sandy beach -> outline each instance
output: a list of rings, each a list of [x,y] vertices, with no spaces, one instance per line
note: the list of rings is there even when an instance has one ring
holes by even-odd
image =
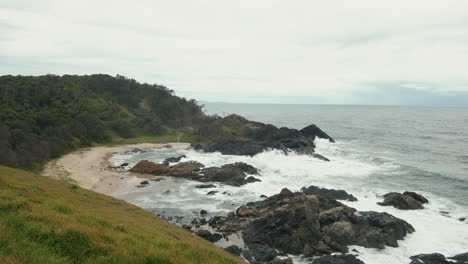
[[[145,175],[128,172],[119,172],[109,168],[109,159],[115,154],[135,149],[141,149],[160,148],[169,145],[176,147],[189,147],[189,143],[144,143],[115,146],[107,146],[93,147],[68,154],[48,163],[43,170],[42,175],[56,179],[69,182],[74,183],[83,188],[110,195],[125,187],[127,181],[133,178],[145,178]]]

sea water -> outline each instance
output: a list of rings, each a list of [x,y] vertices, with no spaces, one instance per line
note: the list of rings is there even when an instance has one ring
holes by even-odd
[[[368,210],[387,212],[411,223],[417,231],[401,240],[398,248],[387,247],[383,250],[368,249],[355,246],[350,247],[359,251],[359,258],[368,264],[377,263],[409,263],[409,257],[417,254],[438,252],[450,256],[468,251],[468,220],[459,220],[468,216],[468,108],[352,106],[283,105],[226,104],[209,103],[205,105],[206,113],[224,116],[235,112],[252,120],[299,129],[314,123],[336,139],[336,143],[331,143],[326,140],[316,140],[316,152],[330,158],[331,162],[325,162],[309,156],[292,154],[286,156],[281,151],[267,151],[251,157],[223,155],[216,153],[204,153],[182,148],[163,148],[140,153],[116,154],[110,161],[117,165],[126,162],[132,165],[143,159],[160,162],[166,158],[186,154],[182,161],[195,160],[209,166],[220,166],[227,163],[243,161],[261,170],[261,176],[255,176],[262,181],[236,187],[213,183],[218,187],[210,189],[194,188],[201,183],[168,177],[163,184],[151,183],[149,187],[131,189],[116,196],[158,214],[169,216],[184,216],[184,222],[199,216],[198,212],[203,209],[209,212],[207,217],[225,214],[248,202],[259,200],[261,195],[274,195],[284,187],[296,192],[305,186],[315,185],[321,187],[347,190],[358,198],[358,202],[344,202],[348,205],[362,211]],[[391,191],[401,192],[406,190],[421,193],[431,201],[423,210],[402,210],[376,205],[382,200],[381,195]],[[206,195],[210,191],[219,191],[214,195]],[[296,259],[305,264],[311,261]]]

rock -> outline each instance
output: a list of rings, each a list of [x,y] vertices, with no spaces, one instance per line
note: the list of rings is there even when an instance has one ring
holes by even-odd
[[[330,255],[322,257],[316,259],[311,263],[316,264],[365,264],[365,263],[357,258],[353,255],[349,255],[347,254],[345,255]]]
[[[119,166],[122,167],[124,167],[130,165],[127,163],[123,163]]]
[[[209,213],[205,210],[201,210],[200,213],[200,215],[205,215]]]
[[[206,194],[208,195],[214,195],[219,192],[217,191],[211,191]]]
[[[223,249],[230,253],[236,256],[240,256],[242,252],[242,249],[235,245],[232,245]]]
[[[132,172],[135,172],[142,173],[158,175],[164,174],[168,172],[169,171],[169,167],[165,165],[161,164],[154,163],[147,160],[143,160],[139,162],[129,170]]]
[[[200,220],[199,218],[200,225],[206,225],[207,223],[206,219],[205,218],[201,218]],[[205,212],[207,213],[206,210]]]
[[[197,230],[199,231],[195,232],[196,235],[202,237],[204,239],[209,241],[213,243],[221,239],[222,237],[222,235],[217,233],[212,233],[207,230]]]
[[[378,204],[384,206],[392,206],[399,209],[405,210],[409,210],[422,209],[424,208],[421,202],[415,199],[411,196],[399,193],[393,192],[384,195],[384,200],[383,202],[379,202]]]
[[[135,186],[138,188],[143,188],[149,186],[147,185],[140,185],[142,184]]]
[[[201,184],[203,185],[198,185],[194,187],[196,188],[216,188],[216,186],[212,184]]]
[[[236,215],[240,217],[244,217],[253,216],[255,215],[255,210],[252,209],[245,206],[240,206],[236,211]]]
[[[333,138],[331,137],[318,127],[314,124],[312,124],[300,130],[300,132],[304,137],[308,138],[313,141],[317,138],[328,139],[329,141],[334,143],[335,142]]]
[[[409,196],[423,204],[428,203],[429,203],[428,199],[427,199],[423,196],[417,193],[413,192],[406,191],[402,194],[408,196]]]
[[[158,182],[164,179],[162,178],[154,178],[152,179],[151,180],[151,181]]]
[[[457,261],[457,262],[461,264],[462,263],[468,263],[468,252],[460,254],[459,254],[455,256],[448,258],[448,259]]]
[[[140,185],[146,185],[150,183],[146,180],[145,180],[141,182],[140,181]]]
[[[344,253],[348,251],[348,246],[353,245],[381,249],[387,246],[396,247],[399,240],[403,239],[407,234],[414,232],[414,228],[408,223],[387,213],[369,212],[358,212],[354,209],[338,202],[330,197],[337,197],[351,199],[355,197],[341,191],[316,188],[303,188],[304,192],[293,192],[286,188],[282,189],[280,193],[256,202],[252,202],[238,208],[235,215],[231,214],[226,217],[214,217],[210,219],[210,226],[216,230],[230,233],[241,232],[246,246],[249,250],[246,254],[258,261],[271,261],[276,254],[266,254],[273,251],[278,254],[303,254],[310,256],[340,252]],[[257,260],[256,256],[269,255],[271,259]],[[323,193],[321,197],[317,194],[309,194],[313,193]],[[261,252],[256,252],[257,248]]]
[[[174,163],[181,162],[179,161],[183,158],[186,158],[186,155],[182,155],[178,157],[173,157],[165,159],[163,162],[163,164],[168,165],[170,164],[168,163]]]
[[[310,186],[306,188],[302,188],[302,192],[306,194],[317,195],[320,197],[326,198],[327,199],[338,200],[357,201],[357,198],[343,190],[339,190],[331,189],[320,188],[316,186]]]
[[[270,247],[263,244],[253,244],[249,245],[249,250],[245,251],[244,252],[244,257],[248,260],[252,262],[253,261],[263,261],[265,262],[272,261],[277,255],[276,251]]]
[[[463,221],[467,220],[466,219],[466,217],[462,217],[457,220],[464,222]]]
[[[438,253],[434,253],[432,254],[422,254],[410,257],[411,261],[410,264],[449,264],[451,263],[446,260],[444,255]]]
[[[320,160],[329,162],[331,160],[327,158],[322,155],[315,153],[313,153],[309,155],[311,155],[311,156]]]
[[[196,180],[206,182],[213,182],[211,181],[221,182],[229,185],[238,186],[257,181],[259,180],[251,176],[247,178],[247,174],[251,174],[258,175],[259,173],[257,169],[252,166],[242,162],[238,162],[230,164],[226,164],[220,167],[211,167],[203,169],[201,173],[202,177],[196,178]]]
[[[191,161],[187,162],[182,162],[177,164],[170,167],[169,168],[168,174],[171,176],[180,177],[186,177],[195,176],[204,166],[204,165],[198,162],[194,161]]]

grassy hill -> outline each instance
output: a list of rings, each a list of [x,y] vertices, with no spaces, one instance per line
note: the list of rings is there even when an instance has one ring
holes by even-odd
[[[130,264],[173,263],[244,263],[239,259],[227,253],[208,242],[178,227],[172,225],[151,213],[123,201],[82,189],[76,186],[17,169],[0,166],[0,263],[7,264],[25,263],[30,264],[57,263],[126,263]]]

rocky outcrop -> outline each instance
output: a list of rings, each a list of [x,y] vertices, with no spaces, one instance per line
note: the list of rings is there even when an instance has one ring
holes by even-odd
[[[327,139],[331,142],[335,142],[332,138],[315,125],[308,126],[300,130],[283,127],[278,128],[273,125],[250,121],[238,115],[232,115],[214,120],[198,132],[203,136],[212,138],[212,143],[194,144],[191,146],[197,150],[202,150],[206,152],[220,152],[227,155],[247,155],[252,156],[268,149],[277,149],[282,150],[286,154],[291,151],[303,154],[313,154],[315,146],[313,141],[317,138],[322,138]],[[327,161],[328,159],[320,155],[315,155],[316,158]],[[218,135],[211,135],[214,131],[218,131]],[[212,128],[208,128],[211,124]]]
[[[132,172],[143,173],[148,174],[161,175],[166,173],[169,171],[169,167],[167,165],[151,162],[147,160],[143,160],[139,162],[129,170]]]
[[[204,167],[204,165],[198,162],[194,161],[190,161],[186,162],[182,162],[172,166],[169,168],[168,173],[169,176],[182,177],[187,177],[196,176],[200,170]]]
[[[399,209],[406,210],[411,210],[422,209],[424,208],[423,203],[428,203],[427,199],[421,195],[413,192],[404,192],[403,194],[395,192],[391,192],[384,195],[384,201],[377,204],[384,206],[392,206]]]
[[[242,162],[238,162],[231,164],[227,164],[220,167],[211,167],[203,169],[199,175],[199,177],[193,178],[198,181],[207,182],[222,182],[222,183],[234,186],[240,186],[252,182],[261,181],[251,176],[248,178],[247,174],[255,175],[259,174],[258,170],[252,166]]]
[[[212,233],[207,230],[198,230],[195,234],[198,236],[202,237],[204,239],[209,241],[213,243],[221,239],[222,237],[222,235],[217,233]]]
[[[266,262],[271,261],[279,254],[304,254],[310,256],[329,254],[335,252],[347,253],[349,245],[353,245],[381,249],[387,246],[395,247],[399,245],[397,240],[401,240],[409,233],[413,232],[414,228],[408,223],[387,213],[372,212],[358,212],[354,209],[338,202],[335,198],[351,200],[357,200],[354,196],[339,190],[329,190],[312,186],[295,193],[287,189],[262,201],[247,204],[238,208],[235,215],[231,214],[227,217],[215,217],[209,220],[209,224],[218,231],[227,233],[242,232],[244,241],[250,251],[246,254],[251,256],[253,260]]]
[[[411,261],[410,264],[423,264],[421,263],[428,264],[467,264],[468,262],[468,252],[466,253],[460,254],[455,256],[446,258],[445,256],[439,253],[426,254],[422,254],[410,257]]]
[[[365,264],[365,263],[357,258],[353,255],[344,254],[342,255],[332,255],[321,257],[316,259],[311,263],[316,264]]]
[[[453,261],[457,261],[459,263],[468,263],[468,252],[460,254],[459,254],[455,256],[448,258],[449,259]]]

